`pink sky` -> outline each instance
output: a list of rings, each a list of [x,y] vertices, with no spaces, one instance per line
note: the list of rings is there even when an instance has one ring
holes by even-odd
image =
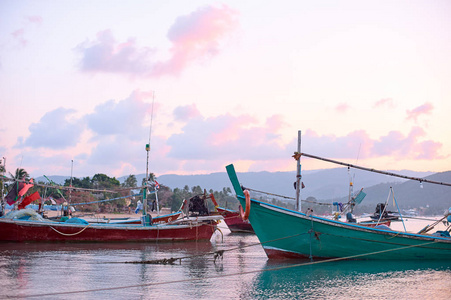
[[[379,169],[429,171],[451,171],[451,136],[447,126],[451,108],[451,38],[451,3],[447,1],[288,1],[264,3],[254,1],[182,2],[134,1],[130,3],[102,1],[53,2],[8,0],[0,3],[0,94],[1,100],[0,159],[6,158],[7,171],[12,172],[19,166],[34,175],[69,175],[74,160],[74,176],[92,176],[97,173],[119,176],[144,173],[146,160],[145,145],[148,141],[152,122],[150,170],[156,174],[194,174],[224,172],[224,165],[234,163],[239,171],[295,171],[296,165],[291,156],[297,147],[297,131],[302,130],[302,151],[312,154]],[[303,169],[330,168],[337,166],[302,159]]]

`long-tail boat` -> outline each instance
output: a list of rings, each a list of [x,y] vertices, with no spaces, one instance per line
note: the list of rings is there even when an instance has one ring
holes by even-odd
[[[445,216],[434,224],[416,233],[393,231],[384,225],[380,228],[363,226],[356,223],[343,222],[314,215],[310,212],[302,213],[298,203],[296,211],[252,199],[249,191],[242,187],[238,179],[233,165],[228,165],[226,169],[240,204],[245,208],[244,217],[248,218],[268,258],[287,258],[324,259],[336,258],[349,259],[363,259],[406,260],[424,259],[433,260],[451,260],[451,249],[450,226],[445,230],[430,234],[426,233],[439,222],[445,220],[451,221],[451,208]],[[300,152],[300,146],[294,156],[298,163],[301,155],[311,157],[315,156]],[[300,166],[298,165],[297,181],[299,187],[300,176]],[[436,183],[425,179],[417,179],[423,182]],[[441,182],[437,184],[451,186],[451,184]],[[349,167],[358,167],[353,165],[345,164]]]
[[[217,211],[224,219],[224,221],[229,229],[233,233],[254,233],[252,226],[248,220],[243,220],[242,216],[244,212],[241,206],[239,206],[239,211],[229,209],[222,207],[220,207],[215,199],[213,194],[210,194],[209,198],[210,197]]]
[[[144,204],[143,213],[138,224],[100,223],[91,223],[79,218],[69,218],[64,222],[45,219],[33,209],[23,209],[12,211],[0,218],[0,242],[115,242],[162,241],[174,242],[179,241],[209,241],[217,228],[217,223],[223,217],[215,216],[177,219],[174,223],[153,223],[150,215],[147,210],[147,182],[142,189],[142,195]],[[28,196],[24,198],[26,191],[35,183],[22,181],[16,181],[17,189],[13,187],[11,196],[14,202],[34,200],[35,196]],[[146,145],[147,154],[150,147]],[[146,180],[149,173],[146,169]]]

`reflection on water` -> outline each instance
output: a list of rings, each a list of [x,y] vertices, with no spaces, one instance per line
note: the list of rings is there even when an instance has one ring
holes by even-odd
[[[68,244],[55,243],[41,244],[0,243],[0,298],[37,295],[39,299],[172,299],[189,298],[206,299],[269,298],[288,299],[293,298],[360,299],[369,297],[384,298],[450,298],[451,267],[449,262],[401,262],[345,261],[296,266],[300,261],[268,261],[260,245],[252,246],[259,241],[254,235],[224,233],[223,240],[220,234],[214,236],[211,242],[167,243],[160,244],[150,243]],[[169,265],[125,263],[147,261],[175,257],[190,257]],[[231,249],[215,260],[213,252],[225,249]],[[41,295],[58,292],[70,292],[64,295]],[[69,293],[75,291],[90,291],[82,293]]]
[[[260,273],[253,281],[253,285],[246,297],[251,298],[290,298],[325,299],[361,299],[371,297],[380,298],[407,298],[414,299],[425,298],[444,299],[449,298],[451,287],[449,283],[451,279],[451,265],[447,262],[425,261],[341,261],[339,262],[326,262],[317,264],[293,267],[292,263],[267,263],[265,269],[274,269],[286,266],[290,268]]]

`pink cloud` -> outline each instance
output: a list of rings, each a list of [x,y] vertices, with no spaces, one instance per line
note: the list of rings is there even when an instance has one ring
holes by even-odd
[[[384,107],[393,108],[394,106],[394,104],[393,99],[389,98],[383,98],[376,102],[373,106],[375,108],[380,108]]]
[[[83,58],[81,62],[81,68],[83,71],[123,73],[130,73],[136,75],[144,74],[148,73],[151,66],[148,60],[153,51],[148,48],[137,48],[133,39],[129,39],[126,43],[117,43],[112,34],[108,29],[97,34],[97,40],[91,43],[87,42],[79,45],[78,49],[83,52]]]
[[[284,155],[284,145],[279,142],[276,136],[278,135],[277,128],[273,128],[273,132],[275,136],[268,136],[268,130],[266,124],[262,126],[258,124],[256,119],[247,115],[234,115],[226,114],[215,117],[194,119],[187,123],[180,134],[175,134],[168,138],[167,144],[172,148],[168,155],[170,157],[188,161],[193,160],[220,160],[225,163],[235,160],[254,160],[258,161],[277,158]]]
[[[335,107],[335,110],[340,113],[344,113],[348,111],[350,107],[348,104],[344,103],[341,103]]]
[[[29,24],[40,25],[42,22],[42,17],[38,16],[29,16],[24,18],[26,21],[23,27],[16,30],[11,33],[11,34],[16,41],[23,47],[24,47],[28,44],[28,40],[25,38],[25,34],[28,30],[29,28]]]
[[[156,64],[155,72],[157,75],[167,73],[174,74],[178,74],[185,68],[188,63],[201,59],[211,57],[219,53],[221,41],[226,37],[237,27],[237,12],[224,5],[221,7],[205,6],[188,15],[179,17],[169,30],[168,35],[169,40],[173,43],[172,51],[172,58],[166,62]]]
[[[10,34],[18,41],[21,46],[26,46],[28,42],[27,41],[24,37],[25,29],[23,28],[19,28],[21,29],[16,30]]]
[[[419,116],[431,114],[431,113],[433,109],[433,105],[430,103],[426,103],[422,105],[417,107],[412,110],[407,110],[407,120],[413,119],[416,122]]]
[[[371,151],[373,147],[374,143],[365,131],[360,130],[352,132],[345,136],[339,137],[332,135],[325,135],[321,136],[311,130],[307,130],[302,139],[304,140],[308,140],[308,143],[303,143],[303,147],[305,152],[316,155],[329,157],[357,159],[355,158],[365,158],[371,156]]]
[[[81,70],[92,72],[126,73],[135,76],[158,77],[166,75],[178,75],[191,63],[211,57],[219,53],[221,48],[221,44],[237,26],[237,13],[226,6],[217,7],[211,6],[205,6],[189,14],[178,18],[168,32],[168,38],[172,42],[171,57],[165,61],[158,61],[154,60],[155,49],[138,47],[134,39],[130,39],[124,43],[117,42],[109,30],[98,33],[96,40],[82,43],[76,48],[82,53]]]
[[[38,16],[29,16],[25,18],[31,23],[34,23],[38,25],[42,24],[42,17]]]
[[[407,136],[398,131],[392,131],[378,139],[372,139],[365,131],[361,130],[352,132],[345,136],[338,137],[334,135],[325,135],[321,136],[310,130],[306,131],[306,133],[303,137],[303,141],[309,141],[303,143],[304,151],[311,154],[333,158],[340,158],[355,159],[358,157],[363,159],[390,156],[399,159],[425,159],[444,158],[438,153],[443,144],[430,140],[419,141],[426,135],[424,130],[418,127],[414,127]]]

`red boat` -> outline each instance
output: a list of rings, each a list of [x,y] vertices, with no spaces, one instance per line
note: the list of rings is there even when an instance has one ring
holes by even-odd
[[[110,242],[121,242],[154,241],[164,242],[187,241],[209,241],[217,227],[217,221],[211,219],[205,220],[199,220],[193,219],[185,220],[174,225],[166,224],[159,225],[121,224],[112,224],[88,223],[85,221],[80,223],[66,222],[55,222],[43,220],[29,220],[9,219],[4,217],[0,219],[0,241],[23,242]]]
[[[248,220],[243,220],[239,211],[236,211],[225,208],[219,206],[214,197],[211,193],[209,197],[210,197],[215,206],[215,208],[220,215],[223,216],[225,222],[231,232],[254,233],[252,226]]]

